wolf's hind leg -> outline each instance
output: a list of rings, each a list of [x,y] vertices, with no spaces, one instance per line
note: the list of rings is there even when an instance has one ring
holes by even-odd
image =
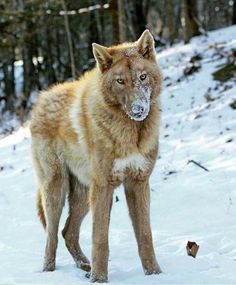
[[[43,271],[55,271],[55,264],[56,252],[58,241],[58,232],[59,222],[63,207],[65,198],[65,193],[63,187],[63,178],[64,174],[59,166],[49,181],[46,182],[43,188],[43,197],[44,201],[43,201],[46,217],[46,222],[47,238],[45,252]]]
[[[57,165],[54,173],[50,181],[47,182],[44,188],[44,201],[46,217],[47,229],[47,240],[46,244],[44,264],[43,271],[51,271],[55,270],[55,264],[56,252],[58,241],[58,230],[60,218],[62,211],[65,199],[65,190],[63,186],[65,177],[65,173],[61,165]]]
[[[38,198],[38,210],[40,211],[41,221],[43,217],[43,223],[46,228],[47,234],[47,238],[45,252],[43,271],[51,271],[55,270],[55,264],[56,252],[58,240],[58,230],[59,222],[61,214],[65,199],[66,184],[68,184],[68,180],[67,173],[62,161],[59,159],[49,141],[38,139],[36,140],[32,139],[32,152],[40,190]]]
[[[83,270],[88,271],[91,269],[89,261],[82,251],[79,242],[80,228],[81,224],[89,209],[88,204],[88,191],[89,191],[87,187],[80,184],[76,178],[72,175],[70,175],[70,190],[68,199],[69,203],[69,215],[66,222],[65,226],[62,232],[62,234],[65,240],[65,243],[77,266]]]

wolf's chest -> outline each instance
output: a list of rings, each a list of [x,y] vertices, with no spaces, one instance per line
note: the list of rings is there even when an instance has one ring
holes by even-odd
[[[141,171],[145,171],[148,166],[148,162],[146,158],[142,154],[138,153],[134,153],[124,157],[115,159],[111,162],[106,163],[109,168],[110,175],[106,179],[116,180],[122,182],[125,178],[128,172],[133,172],[135,173]],[[65,155],[66,164],[67,164],[71,172],[77,177],[81,184],[88,186],[91,184],[91,177],[92,171],[91,167],[90,158],[88,154],[85,149],[79,148],[73,148],[66,152]],[[101,170],[101,175],[103,175],[102,173],[107,171]]]
[[[114,173],[119,172],[123,172],[127,169],[138,170],[144,171],[147,167],[148,166],[148,162],[145,157],[142,154],[138,153],[134,153],[136,154],[131,154],[123,158],[118,158],[113,161],[113,165],[112,172]]]

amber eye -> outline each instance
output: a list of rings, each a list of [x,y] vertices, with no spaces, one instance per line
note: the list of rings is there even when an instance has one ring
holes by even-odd
[[[140,80],[142,80],[142,81],[146,79],[147,75],[145,74],[141,74],[140,76]]]
[[[124,80],[120,78],[118,78],[117,81],[118,83],[123,85],[124,84]]]

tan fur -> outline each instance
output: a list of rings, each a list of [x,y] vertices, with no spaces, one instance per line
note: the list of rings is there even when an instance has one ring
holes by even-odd
[[[42,202],[41,193],[42,192],[38,191],[37,196],[37,203],[38,215],[41,222],[44,228],[45,230],[46,228],[46,220],[43,207]]]
[[[63,231],[66,245],[79,268],[89,271],[90,267],[88,260],[81,250],[79,242],[79,231],[81,223],[88,210],[88,201],[92,212],[93,226],[92,267],[90,281],[95,282],[107,282],[107,267],[109,251],[108,244],[108,236],[109,220],[114,189],[122,183],[124,184],[128,206],[138,244],[140,258],[146,274],[160,273],[160,268],[156,260],[152,242],[149,213],[150,195],[149,178],[154,166],[158,151],[158,135],[160,115],[159,97],[161,86],[161,74],[156,62],[153,39],[149,32],[145,31],[138,41],[108,48],[93,43],[93,50],[98,66],[76,81],[57,85],[45,91],[40,93],[32,113],[31,129],[32,139],[32,153],[39,184],[38,205],[39,216],[48,233],[45,255],[44,271],[55,270],[58,225],[64,202],[66,193],[68,193],[69,208],[69,216]]]

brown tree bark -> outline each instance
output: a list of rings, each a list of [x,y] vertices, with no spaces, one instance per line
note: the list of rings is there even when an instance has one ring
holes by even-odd
[[[62,5],[64,12],[64,16],[65,28],[68,42],[70,58],[71,68],[71,74],[73,79],[77,78],[76,77],[76,70],[75,65],[74,54],[72,40],[69,24],[69,22],[68,18],[66,5],[64,0],[61,0]]]
[[[200,28],[198,23],[197,2],[196,0],[182,0],[182,14],[181,21],[183,29],[184,42],[187,44],[192,37],[202,34],[200,32]]]
[[[2,69],[4,77],[3,76],[4,88],[4,95],[3,97],[5,101],[4,111],[9,111],[12,113],[14,112],[15,94],[15,77],[14,73],[15,69],[14,65],[15,59],[15,55],[14,48],[12,48],[7,51],[5,59],[2,64]]]
[[[94,37],[94,40],[91,40],[91,42],[96,42],[104,45],[105,44],[104,25],[104,17],[105,12],[104,9],[98,9],[93,12],[95,13],[90,13],[88,17],[93,21],[90,21],[90,29],[92,33],[96,30],[96,34],[92,34],[92,37]],[[100,5],[104,5],[106,1],[102,0],[100,0]],[[95,2],[97,1],[93,1],[94,6],[96,4]],[[94,26],[94,21],[96,26],[97,27],[92,27]],[[90,5],[88,4],[87,4],[88,6]]]
[[[119,21],[119,15],[118,4],[118,0],[111,0],[110,3],[111,22],[112,24],[112,39],[113,44],[118,44],[120,42],[120,38]]]
[[[174,3],[173,0],[167,0],[167,17],[166,22],[167,20],[167,25],[169,33],[169,41],[171,45],[173,44],[175,39],[176,39],[175,19],[174,7]]]
[[[125,0],[118,0],[118,5],[119,21],[119,30],[120,42],[124,42],[127,41],[127,30],[126,32],[127,22],[125,10],[124,3]]]
[[[232,23],[233,25],[236,24],[236,0],[234,0],[233,8],[233,12]]]
[[[131,40],[136,40],[142,33],[147,27],[147,14],[149,7],[149,0],[143,0],[145,1],[139,0],[130,0],[124,2],[125,4],[125,9],[127,17],[127,23],[129,31],[128,35],[129,35],[128,39]]]

